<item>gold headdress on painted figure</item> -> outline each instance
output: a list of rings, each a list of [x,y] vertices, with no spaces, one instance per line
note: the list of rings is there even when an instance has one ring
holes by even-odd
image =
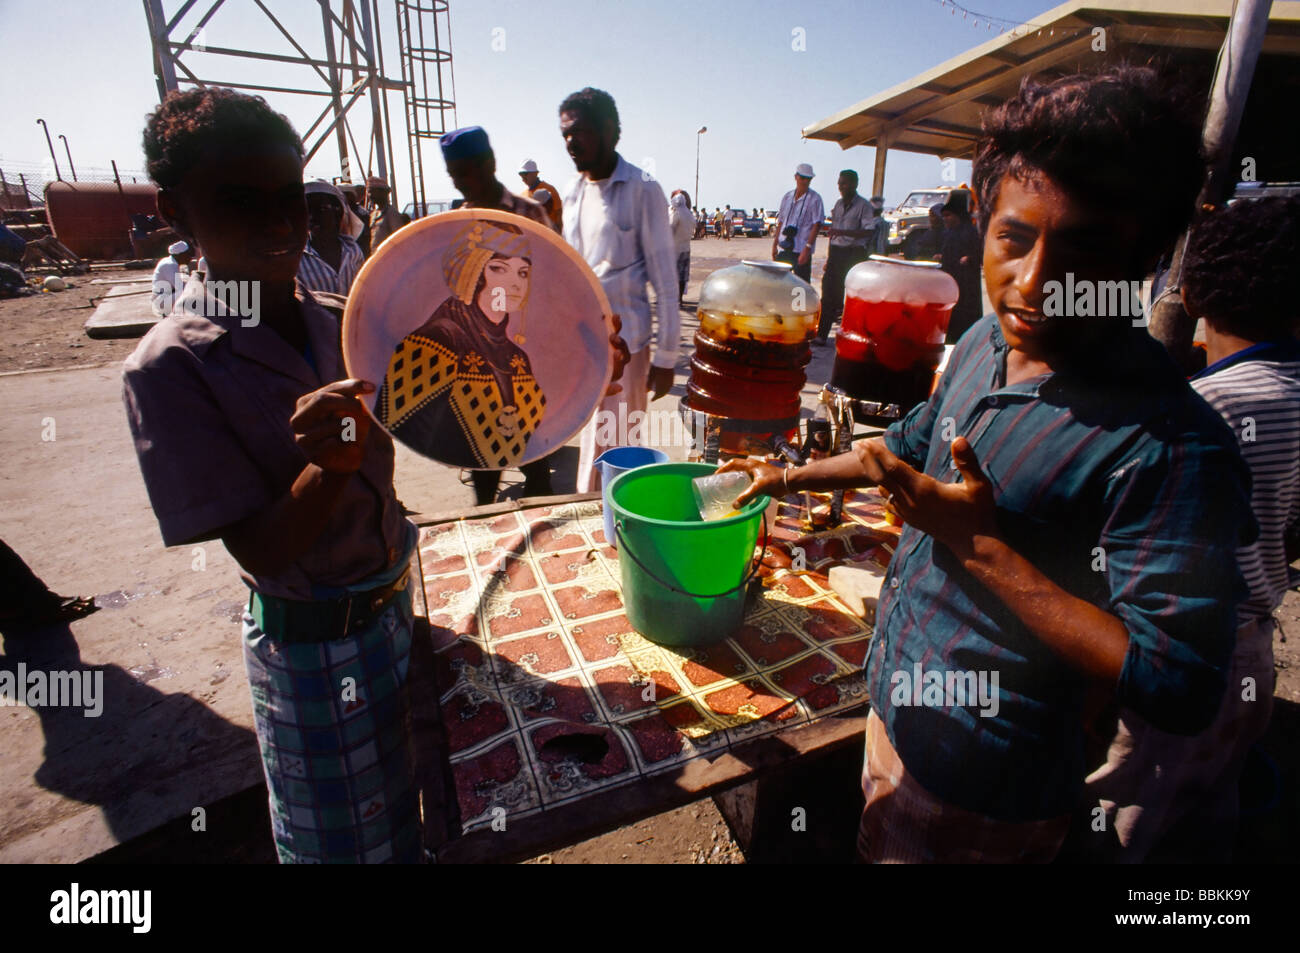
[[[443,260],[443,273],[448,287],[452,294],[466,304],[472,303],[476,287],[486,265],[495,255],[507,258],[530,258],[530,242],[518,227],[486,220],[477,220],[468,224],[452,243]],[[524,317],[520,312],[515,342],[524,344]],[[521,313],[526,306],[527,297],[525,293],[524,303],[520,308]]]

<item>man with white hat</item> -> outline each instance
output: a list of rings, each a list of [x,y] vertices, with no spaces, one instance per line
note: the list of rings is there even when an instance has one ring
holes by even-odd
[[[172,304],[178,297],[189,275],[189,265],[194,257],[193,251],[186,241],[178,241],[168,246],[168,257],[162,258],[157,264],[153,272],[151,302],[154,313],[160,317],[165,317],[170,313]]]
[[[824,205],[821,196],[809,187],[815,172],[809,163],[800,163],[795,170],[795,188],[785,194],[781,202],[773,241],[772,256],[774,260],[787,261],[793,265],[794,273],[806,281],[811,281],[811,263],[815,242],[825,217]]]
[[[557,230],[562,232],[563,228],[562,216],[563,204],[562,198],[556,187],[540,179],[537,162],[529,158],[522,164],[519,174],[525,185],[527,196],[543,205]]]

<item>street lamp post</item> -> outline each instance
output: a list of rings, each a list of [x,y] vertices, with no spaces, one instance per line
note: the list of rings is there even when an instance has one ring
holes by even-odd
[[[697,157],[695,181],[695,190],[694,194],[695,204],[697,208],[703,208],[699,195],[699,172],[700,150],[700,136],[707,132],[707,126],[703,126],[697,132]]]
[[[47,143],[54,166],[56,177],[59,181],[63,181],[59,169],[55,152],[53,148],[52,142],[45,119],[39,118],[36,121],[41,124],[45,132]]]
[[[58,137],[62,140],[65,147],[65,150],[73,179],[76,183],[77,178],[70,152],[69,144],[65,135],[61,134]]]

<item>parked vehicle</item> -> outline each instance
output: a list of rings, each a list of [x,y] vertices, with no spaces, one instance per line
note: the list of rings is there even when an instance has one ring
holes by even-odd
[[[976,207],[975,196],[968,186],[942,187],[912,191],[900,205],[882,214],[888,228],[887,238],[889,254],[901,252],[907,258],[917,258],[916,250],[925,242],[923,233],[929,230],[929,210],[932,205],[945,202],[952,191],[963,191],[967,193],[969,206],[974,213]]]
[[[1285,197],[1300,195],[1300,183],[1294,182],[1243,182],[1237,184],[1229,204],[1242,200],[1248,200],[1264,198]]]
[[[766,227],[762,219],[739,209],[733,228],[733,235],[743,235],[747,237],[762,237],[766,232]]]
[[[428,215],[435,215],[449,210],[453,207],[451,199],[441,201],[429,201],[421,203],[410,202],[403,207],[402,212],[413,221]]]

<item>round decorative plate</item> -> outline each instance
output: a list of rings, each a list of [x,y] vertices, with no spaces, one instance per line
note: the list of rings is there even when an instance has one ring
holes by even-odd
[[[595,274],[557,233],[523,217],[495,210],[462,209],[421,219],[392,234],[365,263],[351,290],[343,318],[343,354],[349,376],[374,382],[379,390],[364,399],[378,422],[399,441],[426,457],[451,466],[475,469],[503,469],[540,459],[575,437],[599,405],[612,377],[610,306]]]

